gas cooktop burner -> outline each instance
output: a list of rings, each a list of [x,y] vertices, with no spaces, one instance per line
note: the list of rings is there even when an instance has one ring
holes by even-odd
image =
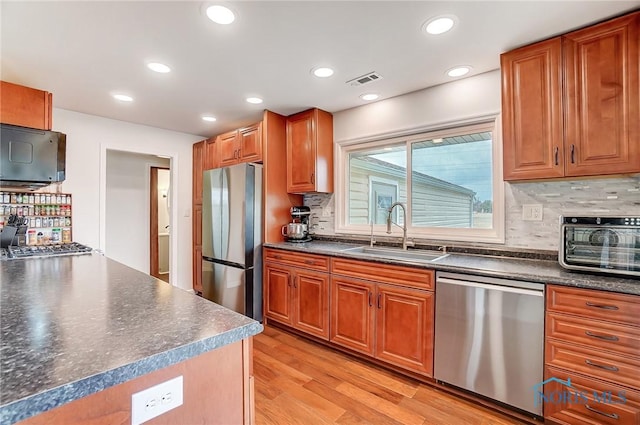
[[[3,248],[0,257],[3,259],[13,259],[24,258],[43,257],[67,255],[73,255],[90,254],[92,250],[90,247],[74,242],[73,243],[43,246],[10,246],[6,249]]]

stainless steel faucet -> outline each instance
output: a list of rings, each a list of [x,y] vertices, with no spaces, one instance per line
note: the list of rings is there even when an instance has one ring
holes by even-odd
[[[397,226],[403,228],[402,250],[407,250],[407,245],[413,245],[413,242],[407,242],[407,224],[406,209],[404,205],[400,202],[395,202],[388,208],[387,213],[387,217],[386,221],[387,227],[386,233],[391,235],[391,225],[394,224]],[[403,213],[403,225],[401,226],[394,222],[393,222],[391,217],[393,210],[397,206],[401,206]]]

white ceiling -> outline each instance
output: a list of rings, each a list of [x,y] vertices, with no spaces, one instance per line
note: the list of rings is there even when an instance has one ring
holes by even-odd
[[[442,2],[366,1],[226,2],[237,14],[235,23],[223,27],[208,20],[202,12],[204,2],[83,1],[1,2],[1,79],[53,92],[55,107],[209,137],[260,120],[263,108],[287,115],[315,106],[333,113],[364,104],[359,95],[371,91],[381,94],[381,100],[452,80],[444,72],[455,65],[472,65],[470,76],[499,68],[499,56],[502,52],[638,8],[640,1],[466,1]],[[454,14],[459,21],[450,33],[428,37],[420,31],[424,21],[439,14]],[[362,87],[351,87],[344,82],[371,71],[378,71],[383,79]],[[334,68],[336,73],[326,80],[312,76],[309,70],[322,64]],[[156,74],[144,66],[149,61],[166,62],[172,69],[171,74]],[[136,98],[132,104],[117,103],[109,94],[122,91]],[[245,102],[246,96],[264,97],[264,104],[254,106]],[[219,121],[210,124],[199,119],[204,114],[213,114]]]

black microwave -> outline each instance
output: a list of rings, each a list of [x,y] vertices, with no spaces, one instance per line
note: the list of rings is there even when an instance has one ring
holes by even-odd
[[[579,217],[568,217],[560,216],[561,236],[559,254],[559,262],[562,267],[569,269],[619,275],[625,275],[631,277],[640,277],[640,216],[628,217],[605,217],[601,216]]]
[[[45,186],[52,183],[65,181],[66,135],[62,133],[16,126],[1,123],[0,146],[0,186],[26,188],[36,188]]]

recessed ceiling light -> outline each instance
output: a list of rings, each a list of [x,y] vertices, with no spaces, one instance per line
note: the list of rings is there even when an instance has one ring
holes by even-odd
[[[374,93],[367,93],[369,94],[364,94],[360,96],[361,99],[367,101],[375,100],[379,98],[379,95]]]
[[[334,70],[330,68],[326,67],[320,67],[312,69],[313,74],[318,77],[323,78],[329,77],[333,75],[334,74]]]
[[[250,97],[246,98],[246,100],[248,103],[256,104],[259,104],[263,102],[264,101],[260,98],[256,97]]]
[[[470,72],[471,68],[470,66],[459,66],[461,67],[456,67],[451,69],[447,71],[447,75],[451,77],[459,77],[465,75]]]
[[[147,63],[147,67],[151,70],[160,73],[169,73],[171,70],[167,65],[160,63],[155,62]]]
[[[394,149],[390,147],[386,147],[384,148],[383,149],[383,150],[387,151],[391,151]]]
[[[166,159],[171,159],[171,156],[161,155],[155,155],[159,158]]]
[[[443,142],[443,138],[434,138],[433,140],[432,138],[432,143],[437,144],[441,143]]]
[[[132,102],[133,100],[134,99],[130,96],[122,94],[114,94],[113,97],[117,100],[125,102]]]
[[[456,20],[455,16],[451,15],[445,16],[439,16],[431,19],[424,23],[422,27],[423,32],[433,35],[438,35],[446,32],[452,29],[455,24]]]
[[[202,120],[209,122],[215,122],[216,120],[216,118],[212,116],[201,116]]]
[[[229,8],[219,5],[213,5],[206,8],[206,16],[214,22],[219,24],[226,25],[231,23],[235,20],[235,16],[233,12]]]

